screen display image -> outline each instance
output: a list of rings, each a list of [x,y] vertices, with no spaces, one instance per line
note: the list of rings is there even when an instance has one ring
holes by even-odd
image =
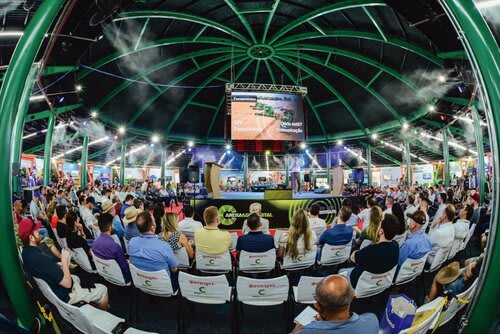
[[[273,93],[249,92],[231,92],[231,136],[233,140],[271,140],[284,141],[286,140],[299,141],[305,140],[305,127],[303,107],[303,100],[302,95]]]

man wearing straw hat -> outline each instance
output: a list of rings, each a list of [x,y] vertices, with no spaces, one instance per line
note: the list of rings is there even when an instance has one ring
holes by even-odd
[[[123,219],[123,223],[125,224],[124,234],[124,238],[128,241],[134,237],[141,235],[137,227],[136,222],[137,217],[140,212],[141,211],[133,206],[131,206],[125,210],[125,215]]]

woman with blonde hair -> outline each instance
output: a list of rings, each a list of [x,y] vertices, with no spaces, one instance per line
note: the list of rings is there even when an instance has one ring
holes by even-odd
[[[375,243],[379,241],[379,237],[377,232],[380,226],[382,219],[382,209],[378,206],[374,206],[369,210],[371,210],[370,214],[370,218],[368,227],[364,229],[361,233],[358,243],[360,244],[363,240],[367,239]]]
[[[279,241],[278,256],[280,258],[286,255],[290,256],[292,259],[296,259],[300,255],[312,250],[315,246],[317,238],[310,228],[306,210],[297,210],[293,216],[289,231],[282,236]]]
[[[166,212],[161,220],[162,230],[160,235],[161,239],[167,242],[171,247],[174,253],[177,253],[181,248],[185,248],[190,259],[194,258],[194,252],[192,246],[193,241],[191,240],[188,241],[187,237],[178,230],[178,214],[173,212]]]

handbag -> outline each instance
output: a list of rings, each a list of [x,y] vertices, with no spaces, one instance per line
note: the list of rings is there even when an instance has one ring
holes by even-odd
[[[405,329],[409,328],[412,324],[417,308],[416,303],[409,297],[403,294],[399,294],[397,295],[391,295],[387,302],[385,311],[380,323],[380,329],[379,334],[396,334]]]

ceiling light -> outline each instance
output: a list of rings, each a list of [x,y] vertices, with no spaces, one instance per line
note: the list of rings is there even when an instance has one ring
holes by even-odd
[[[157,135],[153,135],[151,139],[153,143],[155,143],[159,142],[159,136]]]
[[[439,75],[438,80],[443,83],[447,82],[446,81],[446,77],[443,75]]]
[[[300,147],[301,149],[305,149],[307,146],[305,142],[301,142],[303,143],[300,143]]]
[[[126,128],[124,126],[120,126],[118,129],[118,131],[120,134],[124,134],[126,132]]]
[[[231,153],[230,149],[229,151],[228,149],[226,152],[227,155],[230,155]]]
[[[337,146],[338,144],[339,146],[343,144],[343,141],[342,140],[338,140],[337,142]]]
[[[378,136],[375,132],[373,135],[372,133],[372,139],[374,139],[374,140],[378,138]]]
[[[227,150],[231,149],[231,145],[230,144],[226,144],[225,147]]]
[[[92,110],[91,113],[91,117],[93,118],[97,118],[98,114],[99,113],[95,110]]]
[[[402,128],[403,126],[403,130],[407,130],[409,127],[408,123],[403,123]]]
[[[432,112],[436,111],[436,107],[434,105],[430,105],[428,108],[429,111]]]
[[[23,36],[23,31],[0,31],[0,37],[19,37]]]
[[[194,146],[194,142],[192,141],[188,141],[187,145],[189,146],[187,147],[193,147]]]
[[[40,101],[45,99],[45,96],[43,95],[35,95],[30,97],[30,102]]]
[[[77,84],[76,86],[75,84],[75,91],[77,92],[81,92],[83,90],[83,86],[81,84]]]

